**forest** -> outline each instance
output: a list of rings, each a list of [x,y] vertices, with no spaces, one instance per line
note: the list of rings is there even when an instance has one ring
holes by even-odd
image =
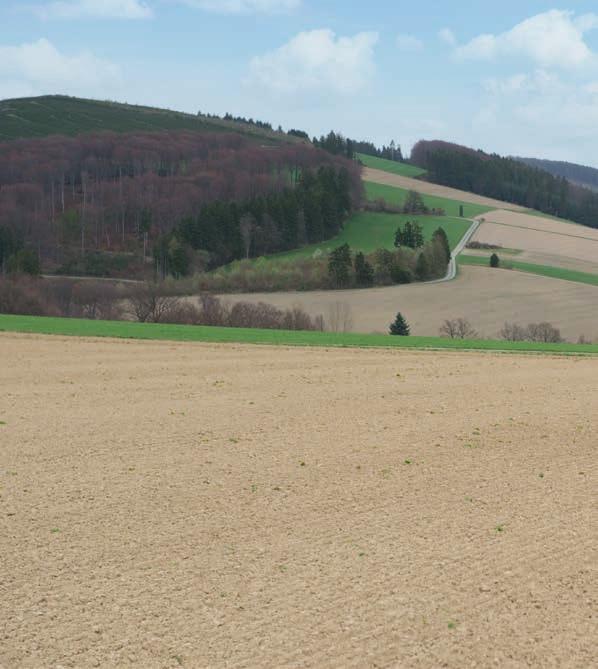
[[[591,167],[573,163],[567,162],[524,157],[515,157],[515,159],[528,165],[548,172],[554,176],[566,178],[569,181],[593,190],[598,190],[598,169]]]
[[[350,159],[355,159],[355,154],[360,153],[403,163],[404,159],[400,145],[398,145],[392,140],[388,146],[379,148],[371,142],[364,140],[360,141],[344,137],[342,134],[331,131],[326,136],[322,135],[320,138],[314,137],[312,141],[313,145],[325,150],[334,155],[343,155]],[[288,133],[300,137],[306,136],[305,133],[299,134],[298,131],[292,131]]]
[[[352,210],[360,205],[362,189],[358,164],[300,142],[263,146],[235,133],[172,132],[119,134],[108,132],[70,137],[18,140],[0,144],[0,266],[23,247],[35,250],[45,267],[59,268],[98,254],[152,259],[155,250],[163,260],[163,244],[172,242],[175,231],[177,240],[205,252],[209,266],[270,251],[285,250],[304,241],[319,241],[336,233]]]
[[[570,183],[564,177],[556,177],[545,171],[527,165],[515,159],[502,157],[441,141],[420,141],[414,146],[411,156],[412,163],[427,170],[430,181],[531,208],[545,213],[574,221],[590,227],[598,227],[598,193]]]

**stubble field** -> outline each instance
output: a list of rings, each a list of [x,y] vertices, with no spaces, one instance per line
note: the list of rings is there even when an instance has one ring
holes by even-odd
[[[479,218],[484,219],[474,235],[473,240],[525,251],[526,255],[517,259],[557,266],[561,266],[576,270],[595,272],[598,266],[598,230],[580,225],[543,217],[502,210],[496,210],[484,214]]]
[[[591,666],[598,633],[596,507],[597,359],[518,355],[307,349],[82,339],[0,334],[0,366],[4,391],[0,399],[0,620],[0,667],[346,667]]]

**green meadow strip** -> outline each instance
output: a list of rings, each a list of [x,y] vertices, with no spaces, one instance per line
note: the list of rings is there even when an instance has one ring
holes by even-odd
[[[426,170],[407,163],[402,163],[360,153],[355,155],[362,164],[369,168],[376,169],[390,173],[411,178],[416,178],[426,174]]]
[[[68,336],[105,337],[129,339],[192,342],[259,344],[290,346],[343,347],[467,350],[527,352],[566,354],[598,354],[598,345],[566,344],[550,344],[526,342],[511,342],[491,340],[467,340],[412,336],[404,337],[376,334],[340,333],[231,328],[130,322],[6,315],[0,315],[0,331]]]
[[[501,269],[510,269],[533,274],[597,286],[598,286],[598,275],[569,269],[551,266],[532,264],[510,259],[505,261],[501,261]],[[489,258],[481,256],[460,255],[457,262],[462,265],[489,266]],[[495,252],[500,256],[500,250]]]

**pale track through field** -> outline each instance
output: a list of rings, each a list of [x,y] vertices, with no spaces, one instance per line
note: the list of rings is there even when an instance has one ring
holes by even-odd
[[[432,183],[422,180],[406,177],[375,169],[364,167],[362,173],[362,178],[366,181],[392,186],[421,193],[458,201],[486,206],[498,209],[508,209],[518,212],[524,212],[525,208],[520,206],[464,191]]]
[[[306,349],[74,339],[5,334],[0,335],[0,363],[6,388],[0,406],[0,551],[3,556],[0,667],[100,666],[274,668],[489,666],[590,667],[598,628],[597,607],[596,413],[598,360],[489,354]]]

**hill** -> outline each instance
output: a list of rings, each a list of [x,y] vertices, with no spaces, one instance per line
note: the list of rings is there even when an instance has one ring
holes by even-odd
[[[515,159],[501,156],[442,141],[419,141],[412,150],[411,162],[428,171],[428,180],[436,183],[519,205],[553,216],[574,221],[590,227],[598,227],[598,193],[571,183],[562,177],[556,177],[545,171],[525,164]]]
[[[583,165],[562,161],[556,161],[524,157],[515,157],[515,159],[529,166],[537,168],[549,173],[556,177],[561,177],[566,179],[572,183],[594,190],[598,191],[598,169]]]
[[[290,142],[302,141],[296,137],[268,130],[251,123],[226,120],[215,116],[197,115],[157,108],[105,101],[92,100],[56,95],[39,97],[4,100],[0,101],[0,140],[43,137],[53,135],[76,135],[101,131],[111,131],[120,133],[165,131],[232,132],[267,143]]]

